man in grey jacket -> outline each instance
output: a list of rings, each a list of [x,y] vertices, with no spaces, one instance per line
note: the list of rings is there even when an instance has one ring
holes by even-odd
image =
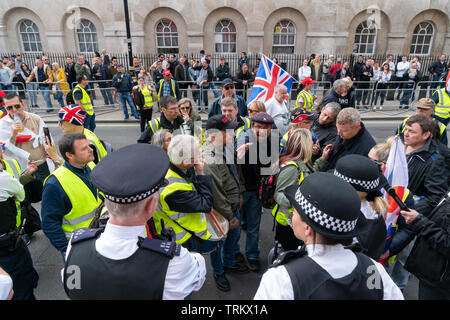
[[[226,218],[229,222],[229,231],[226,239],[223,245],[223,261],[225,272],[246,273],[250,271],[247,265],[240,261],[236,261],[235,255],[239,253],[239,248],[238,244],[240,236],[239,215],[239,209],[243,199],[244,185],[243,176],[234,161],[233,150],[234,132],[237,126],[237,122],[232,122],[229,118],[223,115],[215,115],[208,120],[206,126],[208,136],[206,141],[202,148],[202,156],[205,160],[204,172],[212,177],[213,187],[213,212],[217,212]]]

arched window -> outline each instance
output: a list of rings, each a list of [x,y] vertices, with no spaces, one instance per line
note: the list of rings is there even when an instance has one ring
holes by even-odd
[[[177,28],[175,24],[172,20],[164,18],[159,21],[156,26],[156,35],[157,49],[158,53],[178,53],[178,35]]]
[[[42,47],[38,28],[36,24],[30,20],[23,20],[19,26],[19,32],[22,40],[23,48],[24,52],[42,52]]]
[[[354,48],[353,53],[358,54],[374,54],[375,50],[376,43],[377,31],[375,24],[371,23],[369,25],[368,21],[363,21],[365,22],[360,23],[356,29],[355,35]]]
[[[281,20],[276,24],[274,28],[272,53],[275,54],[287,53],[291,54],[294,53],[295,45],[296,29],[293,23],[289,20]]]
[[[215,53],[236,53],[236,42],[237,36],[236,29],[234,24],[231,20],[227,19],[223,19],[216,24],[215,31]]]
[[[79,46],[80,52],[92,52],[99,51],[98,46],[98,41],[96,29],[95,25],[87,19],[81,19],[77,29],[76,30]]]
[[[428,55],[430,52],[432,44],[434,33],[434,28],[432,24],[428,22],[420,22],[415,28],[413,32],[412,42],[411,43],[410,54],[419,54]]]

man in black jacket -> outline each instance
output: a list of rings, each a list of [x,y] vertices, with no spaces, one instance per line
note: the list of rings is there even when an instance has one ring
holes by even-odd
[[[76,84],[76,79],[75,64],[73,63],[73,59],[69,56],[67,57],[66,58],[66,64],[64,69],[65,71],[67,82],[69,83],[70,89],[74,89],[73,88]]]
[[[440,60],[434,62],[428,69],[428,70],[432,76],[432,79],[433,83],[431,83],[430,88],[430,96],[432,96],[435,90],[440,83],[441,83],[440,87],[442,87],[443,80],[444,81],[448,71],[448,66],[446,62],[446,55],[445,54],[441,55]]]
[[[406,261],[405,268],[419,278],[419,300],[450,300],[450,265],[447,263],[450,258],[450,237],[449,233],[450,223],[450,192],[447,191],[446,196],[441,200],[436,208],[427,217],[414,210],[406,211],[401,211],[401,215],[404,217],[409,229],[413,231],[417,236],[414,246]]]
[[[319,141],[319,145],[322,149],[329,144],[334,144],[337,138],[337,133],[336,120],[337,116],[341,110],[340,105],[336,102],[330,102],[323,108],[318,118],[314,122],[310,130],[317,135]]]
[[[367,157],[370,149],[376,144],[372,136],[367,130],[361,120],[359,112],[353,108],[345,108],[337,115],[337,124],[338,136],[333,148],[332,154],[330,156],[328,162],[327,170],[334,169],[338,160],[342,157],[349,154],[359,154]]]
[[[406,147],[405,151],[408,164],[409,183],[408,188],[414,194],[416,202],[415,209],[423,215],[428,215],[437,204],[448,188],[448,172],[445,166],[444,159],[438,149],[437,145],[433,140],[431,134],[433,127],[433,122],[431,118],[421,114],[416,114],[408,119],[405,125],[404,142]]]

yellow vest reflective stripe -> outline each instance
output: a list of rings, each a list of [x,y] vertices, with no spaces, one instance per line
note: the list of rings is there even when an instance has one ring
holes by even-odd
[[[174,171],[169,168],[169,169],[165,177],[170,183],[162,189],[160,196],[160,200],[155,211],[153,218],[157,232],[161,233],[161,225],[160,220],[163,219],[164,225],[173,228],[176,235],[176,241],[179,245],[185,242],[194,234],[201,239],[206,240],[212,237],[207,228],[205,213],[191,213],[179,212],[171,210],[165,199],[169,195],[176,191],[196,191],[195,186],[191,183],[189,183]]]
[[[403,122],[400,127],[398,131],[398,133],[404,133],[404,132],[406,129],[406,123],[410,117],[407,117]],[[440,134],[442,135],[444,132],[446,128],[446,126],[442,123],[439,122]]]
[[[19,182],[20,178],[21,169],[19,164],[16,160],[12,159],[7,159],[9,160],[4,159],[3,162],[6,171],[12,175],[13,175]],[[17,211],[16,220],[16,227],[20,227],[21,223],[21,208],[20,201],[15,201]]]
[[[94,114],[94,110],[89,96],[85,90],[86,89],[82,88],[78,83],[73,91],[73,93],[72,93],[74,101],[75,101],[74,94],[75,91],[77,91],[77,87],[82,93],[82,98],[80,101],[81,107],[85,110],[88,115],[92,115]]]
[[[435,91],[434,93],[438,92],[439,98],[439,100],[435,107],[435,115],[441,118],[446,119],[450,117],[450,98],[446,91],[445,92],[445,87]]]
[[[290,208],[280,207],[277,203],[272,210],[272,214],[280,225],[287,226],[288,226],[287,220],[292,219],[293,211],[294,211],[293,207]],[[285,167],[289,165],[294,165],[298,170],[298,164],[294,161],[289,161],[284,164],[280,169],[280,171]],[[300,185],[304,179],[304,175],[301,171],[299,180],[297,184]]]
[[[160,118],[158,117],[148,122],[149,126],[153,133],[153,134],[157,131],[162,129],[162,126],[160,124]]]
[[[83,132],[90,144],[95,146],[98,158],[99,161],[105,157],[106,157],[107,153],[107,152],[103,145],[96,135],[92,132],[89,130],[85,128]]]
[[[240,133],[245,130],[251,127],[251,120],[249,118],[240,116],[243,121],[244,121],[244,125],[237,128],[236,131],[236,139],[237,139]]]
[[[303,106],[302,108],[307,110],[311,112],[314,101],[312,93],[311,93],[307,91],[303,90],[297,95],[296,105],[295,109],[300,107],[299,104],[300,97],[304,98],[303,99]]]
[[[289,131],[288,132],[284,134],[284,135],[280,141],[280,147],[285,148],[286,148],[287,142],[290,136]]]
[[[148,109],[152,108],[154,103],[152,93],[148,86],[144,86],[146,87],[144,89],[140,89],[144,97],[144,101],[145,103],[143,107],[143,109]]]
[[[69,240],[74,230],[81,228],[88,228],[94,216],[94,212],[101,203],[102,201],[99,196],[95,196],[86,184],[74,173],[62,165],[50,175],[45,181],[51,176],[55,176],[69,199],[72,207],[70,212],[63,216],[62,229]],[[91,162],[89,166],[92,170],[95,165]]]
[[[164,81],[166,80],[162,79],[161,79],[159,83],[158,99],[159,101],[161,97],[161,93]],[[170,79],[171,87],[172,87],[172,91],[174,95],[174,98],[177,98],[175,88],[175,83],[173,79]]]

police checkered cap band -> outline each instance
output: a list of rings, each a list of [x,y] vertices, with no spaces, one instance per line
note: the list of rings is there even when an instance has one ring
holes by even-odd
[[[374,180],[359,180],[351,178],[348,177],[342,174],[335,169],[334,171],[334,175],[343,180],[353,185],[356,185],[360,186],[366,190],[372,190],[376,189],[379,185],[380,181],[380,179],[378,178]]]
[[[126,204],[137,202],[142,200],[148,197],[157,191],[164,183],[165,182],[162,182],[150,190],[144,192],[133,196],[125,197],[118,197],[105,194],[105,198],[115,203]]]
[[[299,188],[295,195],[295,199],[302,209],[305,214],[312,220],[326,229],[338,232],[346,233],[352,231],[356,226],[358,219],[357,217],[355,220],[348,221],[340,219],[335,218],[329,215],[317,208],[306,199],[301,192]]]

